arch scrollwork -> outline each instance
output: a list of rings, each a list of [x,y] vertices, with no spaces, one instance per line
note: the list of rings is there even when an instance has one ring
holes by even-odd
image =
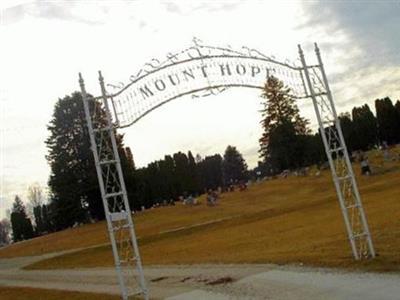
[[[190,95],[195,98],[216,95],[231,87],[241,87],[262,89],[268,76],[272,75],[282,79],[290,89],[294,98],[305,98],[306,94],[302,77],[302,69],[287,61],[280,62],[271,57],[264,55],[260,51],[243,46],[240,50],[235,50],[230,47],[205,46],[201,40],[194,38],[193,45],[177,53],[167,53],[165,60],[153,59],[143,65],[141,69],[129,78],[130,82],[126,85],[120,83],[108,85],[109,90],[108,97],[112,99],[117,127],[126,127],[136,122],[155,109],[172,100],[185,95]]]

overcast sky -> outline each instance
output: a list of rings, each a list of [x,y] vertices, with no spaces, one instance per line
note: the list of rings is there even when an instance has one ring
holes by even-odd
[[[0,151],[0,218],[5,215],[5,209],[9,208],[16,193],[26,199],[26,188],[35,181],[45,187],[49,176],[49,167],[45,159],[46,149],[44,142],[48,134],[46,127],[51,118],[55,101],[79,89],[77,74],[82,72],[89,92],[98,96],[97,71],[101,69],[107,83],[125,82],[152,58],[164,58],[167,53],[181,50],[191,45],[193,37],[198,37],[206,44],[215,46],[252,47],[265,54],[270,54],[295,61],[297,57],[297,44],[302,44],[308,61],[314,61],[312,43],[318,41],[339,112],[349,111],[353,106],[368,103],[373,108],[374,99],[388,96],[395,100],[400,99],[400,37],[400,1],[302,1],[148,1],[15,1],[1,1],[0,96],[0,120],[1,124]],[[203,156],[223,152],[228,144],[236,145],[252,168],[257,162],[258,140],[261,134],[259,109],[260,105],[259,90],[231,89],[217,96],[197,99],[186,97],[173,101],[150,114],[133,126],[125,130],[125,144],[132,148],[136,165],[140,167],[167,154],[190,150]],[[308,100],[299,103],[302,113],[315,124],[312,108]]]

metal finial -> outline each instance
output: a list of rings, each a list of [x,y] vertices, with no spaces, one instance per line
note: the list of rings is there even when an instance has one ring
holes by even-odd
[[[193,37],[192,41],[195,46],[200,46],[201,42],[202,42],[199,38],[195,37]]]
[[[320,51],[318,46],[316,42],[314,44],[315,52],[318,53],[320,52],[318,51]]]
[[[84,82],[81,72],[79,72],[79,82],[82,87],[84,84]]]
[[[303,56],[303,51],[300,44],[298,44],[298,49],[300,56]]]
[[[101,81],[105,80],[104,79],[100,70],[98,72],[99,76],[99,80]]]

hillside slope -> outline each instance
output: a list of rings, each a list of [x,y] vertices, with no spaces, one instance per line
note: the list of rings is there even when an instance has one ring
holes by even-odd
[[[342,219],[329,171],[324,171],[321,176],[293,177],[261,182],[250,187],[246,192],[225,193],[217,207],[207,207],[203,202],[200,206],[188,207],[179,204],[173,207],[163,207],[136,214],[135,219],[141,253],[144,264],[239,263],[300,263],[323,266],[348,267],[361,267],[371,270],[390,271],[400,271],[400,162],[392,162],[380,167],[380,162],[375,160],[373,165],[376,174],[369,177],[358,177],[361,194],[378,256],[374,261],[358,263],[353,262]],[[34,264],[29,268],[65,268],[111,266],[113,262],[104,222],[100,222],[56,233],[0,249],[0,257],[12,257],[28,255],[38,255],[44,253],[95,246],[95,247],[60,256]],[[355,172],[359,175],[359,169],[356,165]]]

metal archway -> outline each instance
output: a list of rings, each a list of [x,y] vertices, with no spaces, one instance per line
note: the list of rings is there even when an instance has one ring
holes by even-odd
[[[89,97],[86,92],[82,75],[78,74],[90,137],[107,223],[119,283],[123,299],[128,299],[129,295],[138,294],[148,300],[149,296],[145,280],[119,157],[115,135],[115,129],[130,126],[155,109],[176,98],[190,94],[195,97],[214,95],[232,87],[263,88],[267,77],[273,75],[284,81],[291,90],[293,97],[298,99],[307,98],[312,100],[333,179],[354,259],[372,258],[376,256],[354,174],[345,143],[319,50],[315,43],[315,51],[318,61],[318,65],[307,65],[302,49],[299,44],[299,63],[281,62],[272,57],[266,56],[256,50],[245,47],[238,51],[228,48],[206,46],[194,38],[194,45],[176,54],[168,54],[164,61],[154,59],[148,63],[135,75],[130,78],[130,83],[126,85],[108,85],[114,92],[108,93],[102,76],[99,71],[99,80],[102,94],[98,97]],[[137,280],[139,287],[135,289],[133,280]],[[104,123],[104,113],[107,119]]]

